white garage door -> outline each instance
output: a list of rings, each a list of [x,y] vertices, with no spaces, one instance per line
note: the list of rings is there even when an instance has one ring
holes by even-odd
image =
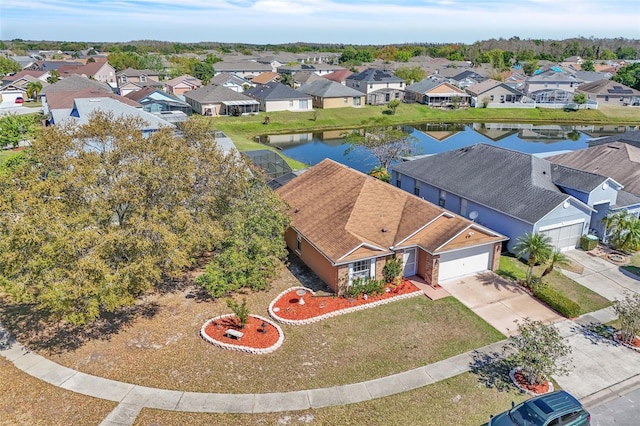
[[[540,233],[549,237],[554,248],[561,251],[572,249],[576,247],[582,234],[583,226],[583,222],[578,223],[542,231]]]
[[[443,281],[463,276],[485,271],[490,269],[490,264],[493,246],[487,245],[441,254],[440,259],[438,281]]]

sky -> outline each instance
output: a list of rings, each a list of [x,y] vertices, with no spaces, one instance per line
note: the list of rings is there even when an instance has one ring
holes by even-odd
[[[372,44],[472,42],[493,38],[550,39],[556,40],[575,37],[618,38],[640,38],[640,1],[636,0],[380,0],[124,0],[114,1],[92,0],[0,0],[0,39],[113,42],[123,42],[142,39],[179,42],[213,42],[263,44],[276,44],[302,42],[317,43]]]

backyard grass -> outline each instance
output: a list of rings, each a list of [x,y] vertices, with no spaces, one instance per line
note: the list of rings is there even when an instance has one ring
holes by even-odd
[[[544,278],[544,281],[555,290],[577,303],[580,307],[580,313],[582,314],[595,311],[610,306],[611,302],[605,298],[589,289],[579,284],[558,271],[554,270]],[[516,280],[524,280],[526,276],[527,265],[525,263],[513,256],[503,255],[500,260],[500,266],[497,274],[506,278],[510,278]],[[546,267],[541,265],[534,268],[534,275],[540,276]]]
[[[202,300],[195,288],[188,286],[173,291],[148,296],[141,307],[122,316],[106,318],[100,323],[85,332],[69,327],[49,335],[56,329],[47,328],[45,319],[38,320],[27,306],[4,306],[0,311],[0,320],[23,344],[58,363],[93,375],[146,386],[188,391],[245,393],[288,391],[340,385],[372,379],[418,367],[504,339],[503,335],[451,297],[435,301],[421,296],[330,319],[306,326],[282,326],[285,336],[284,345],[272,354],[259,356],[223,350],[204,341],[199,335],[200,328],[205,321],[217,315],[231,313],[224,300]],[[289,269],[285,269],[269,291],[246,294],[250,313],[267,316],[267,304],[283,290],[300,283]]]
[[[97,425],[114,409],[117,403],[82,395],[53,386],[31,376],[19,370],[4,358],[0,356],[0,413],[0,424],[5,425]]]
[[[259,414],[219,414],[183,413],[143,408],[134,425],[180,425],[184,424],[197,425],[378,425],[413,425],[436,426],[444,425],[469,426],[478,426],[487,422],[489,417],[510,408],[512,400],[518,403],[528,398],[527,394],[522,394],[513,388],[501,391],[487,387],[478,381],[478,377],[471,373],[465,373],[446,380],[414,390],[383,398],[356,404],[318,409],[290,412]]]

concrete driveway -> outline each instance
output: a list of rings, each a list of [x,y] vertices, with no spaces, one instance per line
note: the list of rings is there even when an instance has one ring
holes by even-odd
[[[502,278],[492,272],[488,272],[453,280],[439,283],[444,289],[479,316],[505,335],[510,336],[517,333],[517,325],[513,322],[527,317],[533,320],[538,320],[548,323],[555,323],[563,318],[531,296],[520,286]]]
[[[582,285],[610,300],[620,299],[624,298],[624,293],[628,291],[640,293],[640,279],[633,275],[621,269],[619,266],[597,256],[592,255],[582,250],[577,249],[565,252],[564,254],[574,261],[583,266],[583,273],[578,273],[562,270],[562,273]]]

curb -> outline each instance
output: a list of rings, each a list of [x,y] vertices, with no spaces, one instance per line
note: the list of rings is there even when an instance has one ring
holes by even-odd
[[[585,407],[585,408],[590,409],[622,396],[630,392],[640,388],[640,373],[623,381],[581,398],[581,401]]]

